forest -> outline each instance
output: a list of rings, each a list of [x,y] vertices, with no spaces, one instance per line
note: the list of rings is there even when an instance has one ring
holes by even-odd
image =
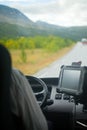
[[[55,52],[63,48],[71,45],[74,44],[74,41],[66,38],[56,37],[58,36],[54,36],[50,35],[52,36],[42,36],[26,37],[22,37],[11,39],[12,38],[8,39],[4,40],[6,39],[1,39],[0,42],[4,45],[9,49],[21,49],[19,50],[28,49],[32,49],[30,50],[39,49],[44,49],[46,51]]]
[[[12,38],[6,38],[0,39],[0,43],[1,43],[7,47],[5,48],[8,48],[11,54],[12,59],[12,63],[13,67],[17,68],[23,72],[25,74],[32,74],[36,73],[36,72],[52,63],[52,62],[56,60],[62,56],[70,50],[75,43],[75,42],[69,39],[67,39],[55,36],[49,35],[51,36],[41,36],[37,35],[39,36],[30,37],[26,37]]]

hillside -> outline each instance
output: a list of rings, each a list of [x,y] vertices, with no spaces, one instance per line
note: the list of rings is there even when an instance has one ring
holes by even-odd
[[[77,41],[82,39],[84,36],[84,38],[87,37],[87,26],[83,27],[85,26],[71,27],[64,27],[55,25],[40,21],[37,21],[36,23],[31,20],[27,17],[21,12],[18,10],[7,6],[1,5],[0,6],[0,38],[14,38],[22,36],[33,36],[40,35],[44,36],[51,35],[60,36],[64,38],[69,38]]]
[[[3,22],[1,23],[5,22],[11,24],[15,24],[23,26],[33,26],[34,24],[35,23],[28,18],[22,13],[18,10],[13,8],[7,7],[9,6],[0,5],[0,22]]]

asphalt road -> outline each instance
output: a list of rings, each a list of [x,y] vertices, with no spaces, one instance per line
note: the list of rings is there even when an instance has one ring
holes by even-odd
[[[71,65],[73,61],[74,62],[82,61],[82,64],[80,65],[85,66],[87,65],[87,45],[85,44],[80,43],[82,42],[78,42],[74,48],[67,54],[61,58],[62,59],[57,60],[45,68],[36,73],[34,76],[41,77],[58,77],[59,75],[61,65]]]

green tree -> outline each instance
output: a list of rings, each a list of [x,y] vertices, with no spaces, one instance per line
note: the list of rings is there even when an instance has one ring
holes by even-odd
[[[27,56],[24,48],[21,49],[21,53],[20,57],[22,62],[25,63],[27,62]]]

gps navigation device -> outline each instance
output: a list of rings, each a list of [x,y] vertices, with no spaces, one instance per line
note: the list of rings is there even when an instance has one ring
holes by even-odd
[[[85,68],[84,67],[70,66],[63,66],[61,69],[59,78],[59,82],[58,87],[60,92],[64,92],[68,94],[74,95],[78,95],[82,94],[83,90],[83,84],[84,80]]]

